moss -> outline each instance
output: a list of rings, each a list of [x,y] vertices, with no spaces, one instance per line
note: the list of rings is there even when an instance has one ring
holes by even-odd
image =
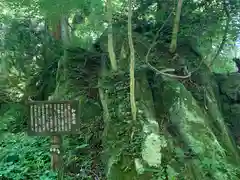
[[[155,113],[153,107],[152,95],[144,72],[138,74],[137,83],[136,101],[137,109],[137,122],[132,121],[131,111],[129,101],[129,78],[128,73],[120,72],[116,74],[110,74],[101,78],[101,86],[103,89],[105,96],[109,113],[109,119],[105,120],[104,141],[104,147],[105,159],[107,159],[108,164],[106,165],[109,179],[119,178],[122,179],[150,179],[154,173],[146,169],[160,168],[162,160],[162,149],[166,147],[166,141],[163,135],[160,135],[159,130],[159,126],[155,118]]]
[[[160,167],[162,160],[162,158],[161,149],[167,146],[167,144],[165,138],[162,136],[157,135],[157,134],[152,133],[146,136],[145,140],[142,152],[142,157],[144,161],[146,161],[149,166],[154,167]]]
[[[134,160],[135,164],[136,170],[139,175],[144,174],[145,171],[144,166],[141,160],[142,159],[137,158]]]
[[[128,82],[128,77],[125,73],[119,74],[114,74],[101,78],[101,85],[103,89],[105,97],[108,97],[106,101],[108,107],[112,107],[108,109],[109,115],[108,120],[105,120],[104,140],[105,156],[104,156],[107,160],[108,163],[106,165],[108,179],[131,179],[132,177],[136,177],[136,172],[134,166],[134,151],[138,151],[135,148],[137,141],[136,143],[138,132],[134,131],[136,125],[132,122],[130,105],[129,104],[129,88],[124,88]]]

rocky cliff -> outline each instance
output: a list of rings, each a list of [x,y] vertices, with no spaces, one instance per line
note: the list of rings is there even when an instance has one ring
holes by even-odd
[[[221,105],[221,106],[225,121],[226,122],[233,137],[239,146],[240,144],[240,73],[235,72],[237,73],[223,74],[217,74],[216,77],[217,82],[218,82]]]

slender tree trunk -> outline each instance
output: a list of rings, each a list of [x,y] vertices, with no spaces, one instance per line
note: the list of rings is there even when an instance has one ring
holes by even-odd
[[[112,21],[112,2],[111,0],[107,0],[107,12],[108,28],[108,51],[111,64],[111,66],[113,71],[117,71],[118,67],[117,69],[117,63],[115,54],[114,49],[113,42],[113,38]]]
[[[129,8],[128,17],[128,36],[130,51],[130,99],[132,115],[134,122],[136,119],[136,114],[137,112],[135,98],[135,53],[133,44],[132,35],[132,19],[131,21],[132,15],[132,0],[129,0],[128,3]]]
[[[175,53],[176,52],[177,44],[177,37],[179,29],[180,18],[181,12],[183,1],[184,0],[178,0],[178,3],[176,11],[176,15],[174,21],[172,34],[172,38],[169,50],[171,53]]]
[[[70,44],[70,35],[68,25],[68,20],[67,16],[62,16],[60,22],[61,20],[61,39],[63,43],[64,46],[69,46]]]

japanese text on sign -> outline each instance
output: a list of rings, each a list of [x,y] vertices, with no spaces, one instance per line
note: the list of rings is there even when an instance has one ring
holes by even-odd
[[[58,134],[71,133],[77,133],[79,130],[79,122],[78,105],[76,101],[61,101],[57,102],[45,101],[37,101],[29,103],[29,116],[30,118],[28,124],[28,132],[31,136],[31,134],[40,135]]]

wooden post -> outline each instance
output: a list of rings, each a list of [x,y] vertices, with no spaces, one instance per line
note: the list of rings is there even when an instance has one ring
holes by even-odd
[[[51,137],[51,150],[50,148],[51,156],[51,168],[55,171],[59,172],[62,171],[63,164],[62,159],[62,137],[60,135],[56,135]]]

